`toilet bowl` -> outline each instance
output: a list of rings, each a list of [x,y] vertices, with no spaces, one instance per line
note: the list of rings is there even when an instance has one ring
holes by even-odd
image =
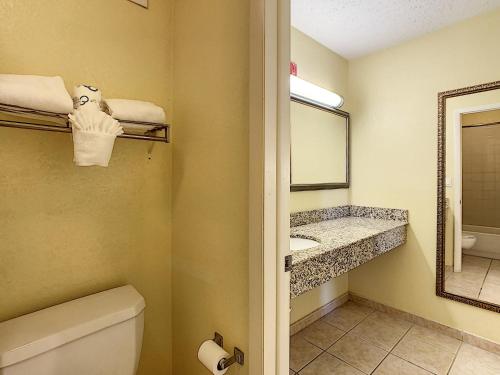
[[[477,238],[473,235],[465,233],[462,233],[462,249],[468,250],[472,248],[475,244],[477,240]]]

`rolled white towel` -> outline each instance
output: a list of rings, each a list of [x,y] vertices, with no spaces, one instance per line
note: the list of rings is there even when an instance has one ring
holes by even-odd
[[[72,112],[73,108],[73,103],[71,98],[65,87],[64,83],[61,77],[57,76],[53,77],[29,75],[0,74],[0,103],[10,105],[51,112],[65,114]]]
[[[81,84],[82,85],[75,86],[73,92],[73,100],[74,108],[76,109],[82,106],[87,105],[95,105],[100,111],[101,107],[102,95],[100,90],[97,88],[89,85],[85,85]]]
[[[106,99],[104,100],[108,113],[114,118],[120,120],[135,121],[144,122],[161,123],[161,124],[165,123],[165,111],[160,107],[150,102],[136,100],[120,99]]]

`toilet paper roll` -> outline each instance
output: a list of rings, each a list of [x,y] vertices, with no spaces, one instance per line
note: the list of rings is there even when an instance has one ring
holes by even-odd
[[[216,343],[212,340],[208,340],[203,342],[198,351],[198,358],[203,365],[211,372],[216,375],[222,375],[226,373],[228,369],[218,370],[218,365],[221,360],[230,358],[230,354],[228,353]]]

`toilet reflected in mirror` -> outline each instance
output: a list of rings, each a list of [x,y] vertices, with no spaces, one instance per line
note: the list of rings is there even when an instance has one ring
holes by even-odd
[[[447,202],[445,216],[445,254],[444,291],[449,294],[500,306],[500,88],[447,98],[445,110],[446,147],[445,190]]]

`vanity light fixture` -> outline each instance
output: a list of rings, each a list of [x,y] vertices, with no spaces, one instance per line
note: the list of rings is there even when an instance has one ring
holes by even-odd
[[[331,91],[327,90],[309,82],[292,75],[290,75],[290,88],[291,96],[300,99],[328,108],[340,108],[343,104],[344,100],[341,96]]]

